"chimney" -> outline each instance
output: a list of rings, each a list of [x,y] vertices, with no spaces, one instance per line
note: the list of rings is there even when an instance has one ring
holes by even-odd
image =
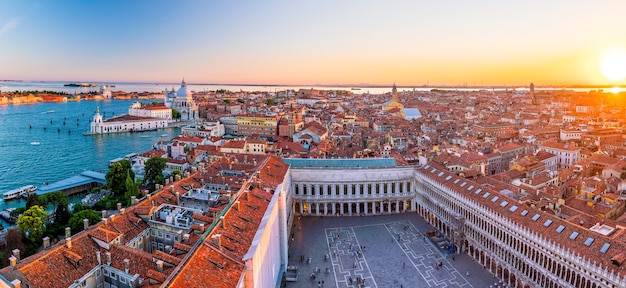
[[[13,266],[14,270],[17,264],[17,258],[13,256],[11,256],[12,257],[9,257],[10,265],[12,268]]]
[[[166,178],[165,181],[165,185],[169,185],[170,183],[170,182],[169,178]]]
[[[130,260],[127,258],[123,260],[125,269],[125,273],[127,273],[128,275],[130,268]]]
[[[124,215],[125,211],[125,208],[121,208],[120,210],[120,214],[123,215]]]
[[[137,202],[136,196],[131,196],[131,201],[132,205],[137,204],[138,200]]]
[[[106,263],[109,267],[111,264],[111,253],[107,251],[108,252],[105,252]]]
[[[162,260],[157,260],[156,264],[157,266],[157,271],[159,272],[163,272],[164,261]]]
[[[180,193],[178,192],[175,193],[176,197],[176,205],[180,205]]]
[[[117,203],[117,209],[118,211],[122,209],[122,204],[121,203]]]
[[[179,238],[181,242],[183,238],[182,237],[182,230],[180,230],[177,232],[178,240]]]
[[[107,217],[107,212],[106,210],[102,210],[101,213],[101,218],[106,219]]]
[[[19,249],[16,249],[12,250],[12,256],[16,258],[19,263],[20,259],[20,251]]]
[[[43,238],[43,243],[44,249],[45,249],[49,248],[50,244],[50,238],[47,236]]]
[[[249,200],[249,192],[248,190],[244,190],[244,200]]]
[[[184,234],[182,240],[183,238],[183,243],[185,244],[189,244],[189,242],[190,234],[186,234],[188,233]]]
[[[220,216],[220,218],[222,226],[223,229],[227,229],[226,221],[225,220],[225,216]]]
[[[222,236],[221,234],[216,234],[212,236],[213,239],[217,239],[217,245],[218,249],[222,250],[221,249],[222,246],[221,243],[222,245],[221,241],[222,243],[221,237],[222,239],[221,235]]]
[[[96,258],[99,265],[103,264],[102,263],[101,257],[101,253],[98,249],[96,252]]]
[[[200,223],[199,225],[200,227],[200,229],[203,233],[205,231],[204,227],[204,223]]]
[[[84,229],[85,230],[87,230],[89,226],[89,219],[83,219]]]
[[[236,206],[237,211],[242,211],[239,209],[241,209],[240,205],[240,201],[236,200],[238,201],[235,201],[235,206],[236,204],[235,208]]]
[[[66,227],[65,230],[65,236],[66,238],[71,236],[71,229],[70,227]]]
[[[170,186],[170,192],[174,193],[175,192],[175,188],[172,184],[172,186]]]
[[[66,244],[68,249],[72,249],[72,241],[71,237],[67,237],[66,240]]]
[[[13,288],[20,288],[21,286],[21,281],[17,279],[14,279],[14,280],[10,282]]]

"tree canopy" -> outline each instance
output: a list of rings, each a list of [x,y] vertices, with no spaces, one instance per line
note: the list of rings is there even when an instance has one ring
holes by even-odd
[[[56,206],[55,212],[54,223],[58,225],[63,225],[67,224],[71,216],[71,215],[68,208],[68,202],[67,197],[59,199],[59,200]]]
[[[126,179],[129,174],[131,179],[134,181],[135,175],[131,168],[131,162],[125,159],[120,161],[119,161],[112,164],[108,172],[106,173],[105,178],[107,182],[107,186],[112,190],[114,195],[117,196],[123,195],[126,191]]]
[[[22,215],[18,220],[18,228],[31,239],[35,242],[40,240],[43,234],[47,217],[47,214],[42,206],[36,205],[25,211]]]
[[[172,108],[172,118],[177,120],[181,118],[181,113],[177,110],[178,109]]]
[[[72,233],[77,233],[84,230],[84,225],[83,220],[88,218],[89,222],[89,226],[99,222],[101,219],[101,214],[92,210],[83,210],[73,214],[69,220],[69,227],[71,227]]]
[[[137,197],[139,194],[139,190],[140,182],[138,178],[134,183],[128,174],[126,181],[125,186],[126,184],[126,192],[124,196],[128,206],[132,205],[131,201],[131,197],[133,196]]]
[[[163,171],[166,166],[166,159],[159,157],[152,157],[146,161],[144,167],[145,171],[144,175],[143,184],[148,187],[151,191],[155,191],[155,184],[164,184],[165,182],[163,176]]]

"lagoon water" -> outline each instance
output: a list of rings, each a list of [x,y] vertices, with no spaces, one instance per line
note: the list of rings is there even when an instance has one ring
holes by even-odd
[[[97,106],[105,118],[126,113],[133,100],[115,100],[113,101],[82,101],[62,103],[46,103],[0,106],[0,194],[12,189],[31,184],[41,186],[46,182],[51,183],[79,174],[85,170],[89,170],[106,173],[110,160],[132,153],[145,152],[160,140],[167,140],[178,135],[180,128],[172,128],[140,133],[126,133],[102,135],[83,135],[84,132],[89,132],[90,123]],[[23,206],[23,201],[9,201],[3,204],[0,199],[0,210],[9,207]]]

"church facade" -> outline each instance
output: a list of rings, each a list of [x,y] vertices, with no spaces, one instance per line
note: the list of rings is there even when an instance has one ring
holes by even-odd
[[[171,91],[165,90],[164,93],[164,102],[167,107],[175,109],[179,112],[181,116],[180,121],[191,121],[199,119],[198,106],[193,99],[191,91],[188,88],[183,78],[183,80],[180,87],[176,93],[173,87]]]

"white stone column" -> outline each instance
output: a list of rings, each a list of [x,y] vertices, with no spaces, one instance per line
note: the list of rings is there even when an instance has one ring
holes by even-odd
[[[316,215],[320,215],[320,210],[319,212],[320,208],[319,210],[320,206],[319,208],[319,203],[315,203],[316,209]]]
[[[378,202],[380,203],[380,214],[382,214],[384,208],[383,207],[383,201]]]
[[[353,203],[351,202],[349,203],[348,204],[348,214],[351,215],[352,215],[352,205]]]
[[[333,216],[336,215],[336,207],[337,203],[332,203],[332,212]]]
[[[388,209],[387,209],[389,214],[392,212],[391,207],[391,201],[389,201],[388,204]]]
[[[396,203],[396,213],[400,212],[399,211],[399,205],[400,201],[395,201]]]
[[[303,211],[303,207],[304,203],[302,202],[300,202],[300,210],[299,208],[300,212],[300,215],[303,215],[304,209]]]
[[[323,194],[324,196],[322,197],[327,198],[329,196],[328,193],[328,184],[324,184],[326,185],[323,185]]]
[[[343,215],[344,213],[344,205],[345,207],[344,203],[340,203],[340,214]]]
[[[360,215],[360,209],[361,203],[357,203],[356,208],[356,214],[359,215]]]

